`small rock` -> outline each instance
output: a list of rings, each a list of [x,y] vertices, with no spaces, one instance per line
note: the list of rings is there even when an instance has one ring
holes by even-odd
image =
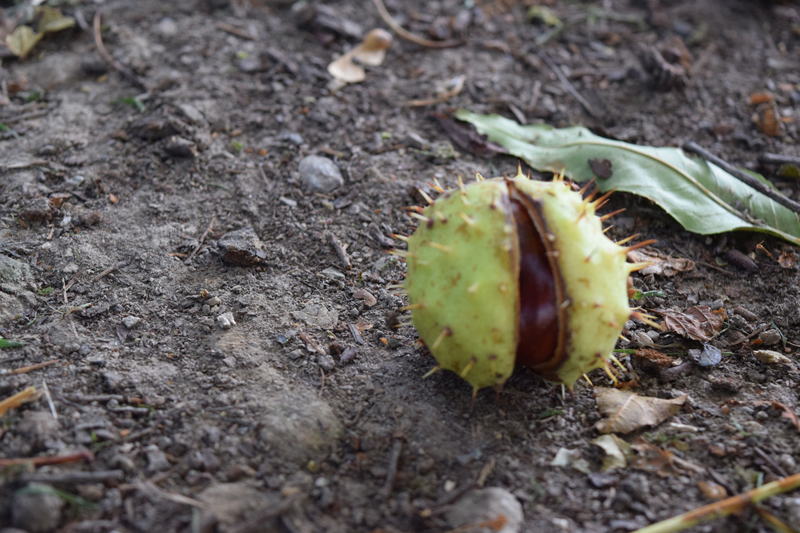
[[[340,280],[344,280],[345,276],[342,272],[337,269],[333,267],[328,267],[322,271],[322,274],[329,278]]]
[[[180,133],[179,128],[171,121],[167,119],[143,118],[133,123],[129,128],[129,132],[134,136],[149,141],[154,141]]]
[[[291,142],[293,144],[300,146],[305,142],[302,136],[298,133],[286,131],[280,133],[277,137],[278,140],[287,141]]]
[[[377,300],[371,293],[364,289],[358,289],[353,293],[353,297],[358,300],[362,300],[367,307],[371,307],[377,304]]]
[[[302,320],[310,325],[318,327],[322,329],[332,329],[338,321],[338,312],[329,310],[324,305],[309,304],[300,311],[294,312],[291,315],[297,320]]]
[[[294,360],[302,359],[305,355],[305,351],[301,349],[297,349],[288,353],[288,357]]]
[[[317,363],[320,368],[325,371],[331,372],[336,366],[334,360],[330,355],[324,354],[319,354],[317,359]]]
[[[133,316],[127,316],[122,319],[123,323],[127,329],[132,329],[136,327],[139,323],[141,320],[141,318]]]
[[[224,330],[230,329],[236,323],[234,319],[233,313],[229,311],[218,316],[216,320],[220,328]]]
[[[86,76],[99,77],[108,72],[108,64],[94,54],[83,57],[81,60],[81,69]]]
[[[170,469],[170,464],[166,457],[165,453],[155,445],[150,445],[145,449],[148,463],[147,470],[148,474],[150,475]]]
[[[195,107],[194,105],[186,103],[176,105],[178,109],[189,122],[195,125],[199,125],[205,123],[205,118],[202,112]]]
[[[166,153],[171,156],[181,158],[192,158],[197,157],[198,153],[197,148],[195,143],[178,135],[174,135],[165,140],[163,147]]]
[[[790,473],[794,473],[796,470],[797,464],[794,458],[791,454],[786,453],[779,455],[779,463],[781,467],[785,470]]]
[[[12,525],[31,533],[49,533],[57,528],[61,520],[61,513],[65,502],[54,493],[51,486],[38,483],[31,483],[15,493],[11,508]]]
[[[774,329],[770,329],[759,334],[759,338],[765,346],[771,346],[779,344],[782,340],[780,333]]]
[[[313,193],[325,193],[330,192],[343,185],[344,181],[338,166],[331,160],[323,156],[311,155],[302,159],[299,164],[298,168],[303,188],[306,192]]]
[[[115,390],[121,386],[123,378],[119,373],[112,371],[107,371],[102,374],[104,385],[107,390]]]
[[[237,266],[252,266],[264,262],[266,258],[266,252],[261,241],[252,228],[249,227],[227,233],[220,238],[217,244],[222,252],[222,260],[230,264]]]
[[[178,26],[174,19],[166,17],[157,23],[154,29],[156,32],[166,37],[170,37],[175,35],[179,32]]]
[[[519,533],[523,520],[523,513],[521,504],[509,491],[496,487],[490,488],[472,491],[464,496],[447,511],[446,516],[451,527],[459,529],[466,525],[498,519],[501,515],[505,517],[506,521],[502,528],[497,533]],[[465,531],[473,531],[473,529],[465,529]],[[476,527],[474,531],[479,531]]]
[[[791,359],[778,352],[770,350],[755,350],[753,353],[756,358],[763,363],[768,364],[788,364],[793,363]]]

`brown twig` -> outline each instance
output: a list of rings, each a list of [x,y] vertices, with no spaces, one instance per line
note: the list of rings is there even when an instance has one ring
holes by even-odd
[[[340,262],[344,268],[349,270],[351,268],[351,264],[345,248],[334,234],[328,231],[326,231],[324,235],[329,245],[337,256]]]
[[[201,247],[206,238],[210,232],[216,219],[212,217],[212,218],[207,228],[201,237],[197,245],[193,251],[189,255],[184,262],[184,264],[188,264]]]
[[[112,58],[105,48],[102,41],[101,30],[101,19],[103,10],[99,9],[95,15],[93,23],[95,42],[98,52],[104,60],[113,68],[118,71],[121,75],[138,88],[144,91],[148,90],[146,85],[142,79],[131,70]]]
[[[689,141],[682,146],[683,150],[689,152],[695,153],[710,162],[757,191],[787,208],[796,213],[800,213],[800,204],[788,198],[782,194],[776,191],[749,174],[737,168],[711,153],[706,150],[693,141]]]
[[[65,292],[70,290],[70,289],[74,284],[82,273],[86,270],[86,267],[82,267],[73,277],[67,284],[64,289]]]
[[[126,261],[121,261],[107,268],[100,273],[91,280],[91,283],[95,283],[112,272],[128,264]]]
[[[790,156],[779,154],[768,153],[764,153],[759,157],[759,161],[763,164],[781,164],[800,165],[800,157],[794,156]]]
[[[12,375],[23,374],[58,363],[58,360],[51,360],[45,362],[16,369],[12,370],[0,369],[0,375]]]
[[[391,495],[393,488],[396,476],[403,443],[401,438],[395,438],[389,459],[389,466],[388,468],[385,482],[381,490],[381,495],[387,498]]]
[[[243,29],[223,22],[218,22],[216,26],[218,29],[245,39],[252,40],[258,40],[255,36]]]
[[[554,73],[562,85],[584,108],[591,116],[598,119],[602,119],[602,113],[600,113],[582,96],[561,70],[559,66],[543,51],[539,51],[537,54],[548,66]]]
[[[374,3],[382,19],[397,35],[406,40],[424,47],[435,48],[448,48],[458,46],[464,44],[464,40],[457,40],[435,41],[424,38],[405,30],[391,15],[386,8],[382,0],[373,0]]]
[[[75,454],[56,456],[44,456],[21,458],[4,458],[0,459],[0,468],[17,465],[26,464],[30,464],[36,467],[40,466],[61,464],[83,460],[90,462],[94,460],[94,456],[91,451],[86,450]]]

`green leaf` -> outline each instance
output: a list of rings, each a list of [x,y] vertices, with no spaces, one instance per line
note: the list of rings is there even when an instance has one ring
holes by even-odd
[[[701,159],[687,156],[677,148],[641,146],[603,138],[582,127],[556,129],[547,125],[522,126],[513,121],[497,115],[479,115],[461,109],[455,114],[456,118],[473,124],[479,133],[487,135],[488,139],[505,147],[510,154],[524,159],[530,166],[540,171],[560,172],[563,167],[567,176],[578,182],[588,181],[596,175],[589,165],[589,159],[608,160],[611,164],[611,175],[607,178],[597,178],[597,185],[602,192],[614,189],[646,197],[660,206],[687,230],[704,235],[739,230],[751,230],[773,235],[800,245],[800,221],[797,214],[751,188],[718,167]]]
[[[21,347],[25,344],[17,341],[10,341],[6,339],[0,338],[0,348],[10,348]]]

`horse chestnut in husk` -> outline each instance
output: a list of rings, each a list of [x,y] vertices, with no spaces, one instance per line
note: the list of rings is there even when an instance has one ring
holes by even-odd
[[[628,306],[628,275],[645,265],[626,263],[626,249],[605,236],[595,211],[600,200],[593,202],[574,190],[559,177],[549,182],[532,181],[519,173],[515,178],[482,180],[444,192],[428,206],[411,214],[421,221],[415,233],[407,238],[408,250],[400,253],[407,261],[407,276],[403,286],[409,298],[413,324],[441,367],[456,372],[475,389],[504,384],[517,365],[526,366],[547,380],[569,386],[592,369],[606,366],[622,328],[634,311]]]

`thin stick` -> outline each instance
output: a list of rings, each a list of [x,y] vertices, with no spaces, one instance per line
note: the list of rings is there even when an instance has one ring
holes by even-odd
[[[759,157],[759,161],[763,164],[781,164],[800,165],[800,157],[794,156],[790,156],[779,154],[768,153],[764,153]],[[6,123],[9,121],[5,121]]]
[[[87,269],[84,265],[67,284],[64,290],[69,291],[70,289],[77,280],[82,273]]]
[[[58,416],[47,385],[46,380],[43,380],[42,384],[44,395],[47,400],[49,406],[53,417],[56,420],[58,420]]]
[[[206,238],[211,230],[215,221],[213,216],[206,230],[202,235],[200,240],[199,240],[198,244],[195,248],[186,259],[183,264],[188,264],[201,247]]]
[[[385,482],[381,490],[381,495],[387,498],[390,496],[393,489],[399,461],[402,449],[402,440],[398,438],[394,441],[389,460],[389,466]]]
[[[796,213],[800,213],[800,204],[790,199],[766,185],[754,177],[735,167],[706,150],[693,141],[689,141],[682,146],[683,150],[694,153],[719,167],[723,170],[757,191]]]
[[[91,280],[91,283],[95,283],[112,272],[120,268],[129,264],[129,261],[121,261],[107,268]]]
[[[597,111],[577,90],[574,86],[564,74],[555,62],[543,51],[536,52],[539,56],[555,74],[563,86],[584,108],[593,118],[602,119],[602,114]]]
[[[336,254],[340,262],[344,268],[349,270],[351,268],[351,264],[345,248],[332,232],[325,231],[325,237],[329,245],[333,250]]]
[[[144,91],[148,90],[143,80],[131,70],[112,58],[103,45],[101,33],[101,17],[104,9],[99,9],[95,15],[93,24],[95,43],[99,53],[104,60],[130,82],[138,88]]]
[[[59,362],[58,360],[51,360],[37,364],[19,368],[14,370],[0,369],[0,375],[9,375],[24,374],[34,370],[36,370],[55,364]]]
[[[800,487],[800,473],[777,480],[746,492],[699,508],[638,530],[633,533],[675,533],[716,518],[727,516],[741,511],[749,505],[757,503],[770,497],[791,491]]]
[[[56,484],[102,483],[111,480],[122,480],[126,476],[122,470],[107,470],[105,471],[80,471],[57,473],[52,472],[24,474],[20,476],[19,481],[23,483],[38,482]]]
[[[216,26],[219,30],[235,35],[248,40],[257,40],[255,36],[243,29],[223,22],[218,22]]]
[[[17,465],[26,464],[30,464],[37,467],[39,466],[60,464],[82,460],[90,462],[95,458],[91,451],[86,450],[81,452],[73,454],[60,456],[45,456],[21,458],[4,458],[0,459],[0,468]]]
[[[465,41],[459,40],[433,41],[416,35],[404,29],[391,15],[386,8],[382,0],[373,0],[374,3],[382,19],[397,35],[406,40],[424,47],[435,48],[448,48],[462,45]]]

